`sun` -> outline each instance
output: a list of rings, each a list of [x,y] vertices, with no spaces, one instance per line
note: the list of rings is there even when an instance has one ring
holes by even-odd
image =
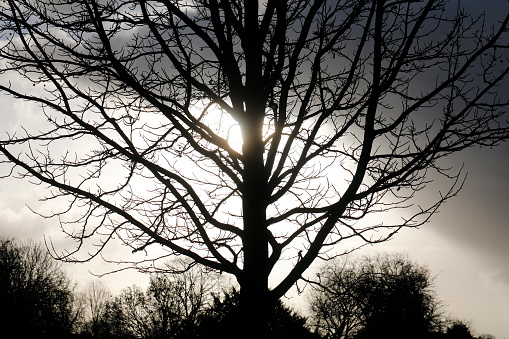
[[[213,134],[221,139],[225,140],[230,148],[239,153],[242,153],[242,149],[243,141],[241,129],[239,123],[224,109],[217,104],[204,102],[197,102],[192,107],[191,111],[193,116],[207,126],[210,126]]]
[[[243,139],[242,136],[241,129],[239,125],[239,124],[234,121],[234,123],[230,125],[230,126],[227,131],[226,140],[230,146],[231,148],[240,153],[242,152]]]

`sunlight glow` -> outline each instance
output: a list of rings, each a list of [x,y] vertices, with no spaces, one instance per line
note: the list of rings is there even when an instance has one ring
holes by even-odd
[[[226,126],[230,125],[230,126],[227,130],[226,141],[227,139],[228,144],[236,151],[240,153],[242,152],[242,148],[243,140],[242,136],[241,129],[238,123],[234,121],[231,117],[227,117],[224,113],[222,119],[225,120],[232,120],[230,121],[225,121]]]

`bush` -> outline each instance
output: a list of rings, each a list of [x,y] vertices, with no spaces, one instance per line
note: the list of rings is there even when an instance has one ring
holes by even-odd
[[[211,306],[200,319],[199,323],[197,336],[200,338],[221,338],[226,339],[235,338],[239,338],[244,331],[241,327],[242,323],[241,315],[239,311],[240,307],[240,292],[233,288],[230,292],[225,292],[222,298],[216,295]],[[312,338],[319,338],[319,336],[313,334],[306,328],[306,319],[295,312],[286,306],[279,299],[268,318],[269,335],[268,338],[297,338],[301,339]]]

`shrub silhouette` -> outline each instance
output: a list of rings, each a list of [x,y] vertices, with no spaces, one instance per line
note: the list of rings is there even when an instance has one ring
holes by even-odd
[[[447,330],[446,332],[447,336],[447,339],[473,339],[469,326],[465,323],[461,321],[457,320],[455,320],[452,324]]]
[[[232,288],[229,292],[225,292],[222,298],[216,295],[214,297],[212,306],[204,313],[199,322],[199,326],[197,334],[199,338],[238,338],[242,332],[242,323],[240,317],[240,295],[239,291]],[[274,306],[271,313],[268,316],[268,338],[320,338],[319,336],[310,332],[306,327],[306,319],[285,305],[280,299]]]

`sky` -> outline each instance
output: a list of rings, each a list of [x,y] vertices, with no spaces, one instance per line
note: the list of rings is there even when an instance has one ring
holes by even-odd
[[[476,334],[489,333],[500,339],[509,339],[509,190],[509,142],[492,149],[470,149],[449,158],[449,163],[457,168],[464,164],[464,171],[468,176],[463,188],[456,197],[446,203],[429,223],[417,229],[404,229],[390,241],[364,248],[359,252],[406,252],[411,259],[422,265],[427,265],[435,279],[437,297],[444,302],[446,311],[456,318],[469,322]],[[54,240],[57,247],[62,248],[69,242],[61,235],[57,220],[41,218],[30,211],[29,207],[38,211],[47,207],[37,200],[46,194],[45,188],[17,180],[3,179],[0,183],[0,234],[21,239],[30,239],[40,242],[50,238]],[[115,270],[119,267],[96,258],[91,262],[83,264],[65,264],[64,268],[74,280],[83,285],[88,281],[97,278],[92,274],[101,274]],[[130,271],[109,274],[103,278],[114,294],[133,284],[146,286],[149,276]],[[0,121],[15,126],[17,114],[26,114],[31,111],[22,103],[14,103],[0,97]],[[110,258],[130,259],[131,254],[129,250],[120,246],[109,247]],[[490,13],[495,13],[501,1],[482,1]],[[291,295],[289,302],[299,308],[305,308],[301,298]],[[470,7],[480,7],[481,1],[466,1]]]
[[[446,203],[430,222],[419,229],[404,230],[390,242],[371,247],[368,251],[403,251],[408,253],[413,260],[428,267],[436,277],[435,284],[438,296],[444,303],[448,312],[460,319],[470,322],[478,334],[489,333],[499,338],[509,338],[509,201],[508,197],[509,187],[509,144],[505,143],[499,147],[491,150],[483,149],[471,149],[456,155],[451,163],[458,165],[464,162],[468,178],[463,188],[456,197]]]

